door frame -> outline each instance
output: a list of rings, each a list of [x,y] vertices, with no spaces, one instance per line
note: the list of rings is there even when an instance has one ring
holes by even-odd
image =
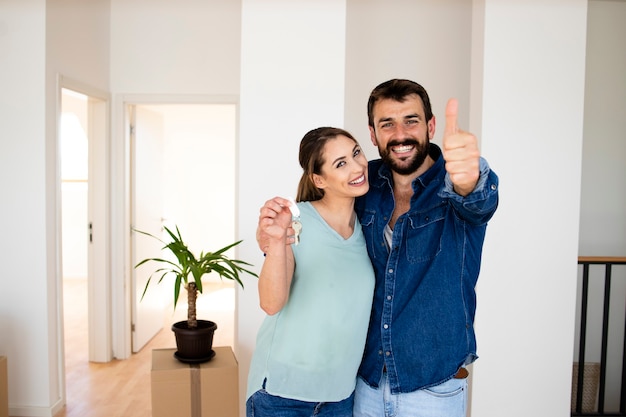
[[[57,81],[57,112],[59,121],[62,110],[62,89],[68,89],[88,96],[88,130],[87,134],[89,146],[88,211],[89,222],[96,228],[96,233],[92,233],[93,239],[88,248],[88,332],[89,360],[95,362],[107,362],[112,359],[111,338],[109,269],[110,261],[109,191],[109,145],[110,94],[74,79],[59,75]],[[61,313],[60,322],[61,336],[59,340],[62,362],[64,365],[64,321]],[[57,231],[57,242],[61,242],[62,227],[61,210],[58,210],[59,215]],[[60,268],[57,284],[61,295],[63,286],[63,274]],[[62,248],[59,243],[59,265],[62,265]],[[57,180],[58,196],[61,192],[60,175]],[[57,161],[60,156],[58,147],[59,139],[57,132]]]
[[[118,359],[126,359],[132,355],[132,310],[131,299],[132,295],[131,234],[131,200],[130,133],[128,128],[130,121],[128,110],[131,105],[153,105],[168,104],[172,105],[203,104],[209,105],[222,104],[234,104],[236,109],[236,137],[239,137],[239,100],[237,95],[146,94],[120,94],[114,96],[112,119],[113,133],[111,143],[111,242],[116,242],[111,248],[111,270],[112,346],[113,356]]]

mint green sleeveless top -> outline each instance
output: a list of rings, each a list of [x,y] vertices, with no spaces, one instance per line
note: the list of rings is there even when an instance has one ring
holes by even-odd
[[[310,402],[330,402],[342,400],[350,396],[355,387],[357,372],[361,361],[368,328],[374,285],[374,273],[368,256],[361,226],[357,219],[352,236],[346,240],[329,226],[309,202],[297,203],[301,213],[302,230],[299,245],[292,245],[296,265],[288,302],[279,313],[266,317],[259,330],[248,377],[247,398],[262,387],[265,380],[265,390],[273,395]]]

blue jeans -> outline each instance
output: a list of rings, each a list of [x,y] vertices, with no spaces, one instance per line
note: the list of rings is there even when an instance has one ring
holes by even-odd
[[[338,402],[308,402],[280,397],[272,395],[261,389],[250,396],[246,403],[246,417],[352,417],[353,413],[354,397],[354,392],[350,397]]]
[[[408,393],[396,394],[391,394],[386,373],[384,373],[378,388],[369,387],[361,378],[357,378],[354,406],[354,417],[465,417],[467,405],[467,379],[451,379],[439,385]]]

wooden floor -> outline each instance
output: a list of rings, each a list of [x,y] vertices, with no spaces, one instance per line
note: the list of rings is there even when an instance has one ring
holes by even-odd
[[[154,348],[175,348],[174,336],[170,329],[172,323],[186,318],[185,302],[178,304],[177,310],[166,318],[163,330],[156,336],[139,352],[124,360],[117,360],[107,363],[89,363],[88,358],[86,307],[86,280],[66,280],[64,284],[65,346],[66,374],[66,407],[54,416],[57,417],[151,417],[151,393],[150,386],[151,352]],[[209,283],[198,300],[198,317],[210,319],[219,324],[214,337],[214,346],[232,346],[234,335],[234,286],[230,283]]]

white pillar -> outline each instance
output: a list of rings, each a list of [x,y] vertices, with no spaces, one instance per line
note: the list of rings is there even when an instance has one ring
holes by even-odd
[[[476,322],[480,360],[474,365],[471,415],[477,417],[502,416],[569,416],[572,355],[573,351],[583,126],[587,0],[520,1],[516,0],[485,0],[474,3],[478,7],[483,7],[484,43],[476,42],[473,56],[481,61],[471,67],[483,69],[479,76],[473,75],[473,103],[480,102],[481,114],[472,116],[473,123],[481,123],[482,152],[500,176],[500,206],[488,229],[481,274],[477,289],[478,307]]]

